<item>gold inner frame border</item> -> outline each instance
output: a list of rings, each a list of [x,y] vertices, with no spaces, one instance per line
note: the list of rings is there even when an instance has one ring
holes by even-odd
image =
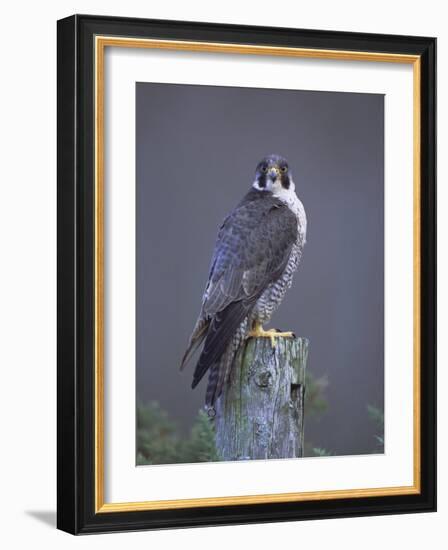
[[[421,485],[421,435],[420,412],[421,402],[420,373],[421,253],[421,222],[420,213],[421,179],[420,175],[421,157],[420,129],[421,125],[421,56],[375,52],[365,52],[240,44],[132,38],[113,36],[96,36],[94,42],[95,78],[95,114],[95,166],[94,183],[95,187],[94,224],[95,229],[94,320],[94,348],[95,448],[94,471],[95,513],[101,513],[156,510],[269,503],[296,502],[337,499],[419,494]],[[104,59],[106,47],[144,48],[150,49],[295,57],[319,59],[403,63],[413,65],[413,303],[413,444],[413,485],[392,487],[252,495],[133,502],[105,503],[104,498],[104,281]]]

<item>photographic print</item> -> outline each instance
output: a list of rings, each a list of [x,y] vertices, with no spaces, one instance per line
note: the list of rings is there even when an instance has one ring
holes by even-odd
[[[136,82],[136,465],[143,465],[380,454],[384,452],[384,94],[370,94]]]

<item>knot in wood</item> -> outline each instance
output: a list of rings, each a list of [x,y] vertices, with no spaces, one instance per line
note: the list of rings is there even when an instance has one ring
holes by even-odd
[[[255,380],[256,385],[262,388],[265,388],[270,386],[271,384],[272,376],[271,372],[267,370],[264,370],[258,373],[257,373],[254,380]]]

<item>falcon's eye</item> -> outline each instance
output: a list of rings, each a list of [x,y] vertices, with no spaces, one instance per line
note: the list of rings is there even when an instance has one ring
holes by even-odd
[[[268,168],[266,164],[262,164],[264,165],[261,165],[260,170],[261,168],[261,172],[265,173],[267,172],[267,168]]]
[[[280,168],[281,170],[281,172],[286,173],[288,169],[289,168],[285,165],[284,165]]]

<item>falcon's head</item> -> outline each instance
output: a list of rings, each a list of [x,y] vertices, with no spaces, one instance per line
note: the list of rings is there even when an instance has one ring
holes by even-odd
[[[271,191],[274,195],[283,194],[290,192],[294,193],[295,187],[292,177],[292,174],[287,161],[284,157],[275,154],[271,154],[262,159],[257,166],[253,186],[256,190],[263,191]]]

